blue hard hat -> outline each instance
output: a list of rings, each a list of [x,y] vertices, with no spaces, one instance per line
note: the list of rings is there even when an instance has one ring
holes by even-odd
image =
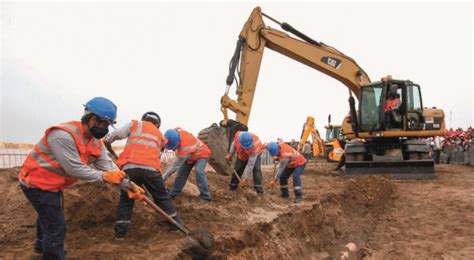
[[[243,149],[247,150],[253,148],[253,139],[252,135],[248,132],[245,131],[241,133],[239,137],[239,142]]]
[[[94,97],[94,98],[90,100],[84,105],[85,109],[98,116],[103,120],[108,121],[110,125],[111,124],[115,123],[116,118],[117,114],[117,108],[115,104],[113,102],[106,98],[102,97]]]
[[[268,145],[268,150],[271,156],[276,156],[278,155],[280,150],[280,146],[275,142],[270,142]]]
[[[176,149],[179,144],[180,140],[180,134],[177,130],[173,129],[169,129],[165,132],[164,136],[168,139],[168,142],[165,146],[165,148],[169,150],[173,150]]]

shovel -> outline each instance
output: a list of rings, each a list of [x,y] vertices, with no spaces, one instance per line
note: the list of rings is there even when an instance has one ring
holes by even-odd
[[[231,162],[229,160],[228,163],[229,166],[232,170],[233,175],[238,179],[239,183],[243,182],[241,180],[241,179],[236,171],[232,166]]]
[[[200,259],[204,259],[208,257],[212,252],[215,246],[214,237],[207,229],[203,228],[199,228],[194,230],[190,230],[176,221],[168,214],[155,204],[153,200],[146,196],[144,196],[144,202],[162,216],[170,223],[174,225],[182,232],[187,236],[187,240],[184,247],[183,252],[194,258]],[[131,190],[132,192],[136,192],[136,188],[132,184],[133,182],[129,179],[123,179],[120,184],[120,187],[125,190]]]

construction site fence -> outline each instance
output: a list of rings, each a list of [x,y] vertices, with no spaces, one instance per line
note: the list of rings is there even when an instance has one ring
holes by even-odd
[[[0,142],[0,168],[8,168],[21,166],[30,152],[35,146],[31,144],[26,144],[8,143]],[[440,153],[440,163],[446,163],[468,165],[474,165],[474,145],[470,145],[467,149],[461,146],[455,146],[452,150],[447,152],[445,151]],[[267,149],[263,149],[261,157],[261,165],[273,165],[273,157],[269,153]],[[168,165],[175,155],[171,152],[167,152],[162,155],[162,160]],[[119,153],[124,147],[113,147]]]
[[[460,145],[456,145],[453,149],[449,151],[445,151],[441,152],[440,157],[440,163],[448,164],[469,165],[474,165],[474,145],[470,145],[467,149],[464,147]]]

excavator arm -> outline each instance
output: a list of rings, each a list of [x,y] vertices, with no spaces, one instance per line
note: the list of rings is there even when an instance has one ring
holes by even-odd
[[[227,87],[224,95],[221,99],[221,110],[224,115],[224,119],[221,123],[222,126],[226,126],[229,119],[227,109],[236,113],[236,121],[241,124],[247,125],[249,120],[251,110],[262,59],[265,47],[271,49],[288,57],[313,68],[336,79],[342,83],[357,97],[359,97],[361,85],[371,83],[368,75],[354,60],[341,52],[321,42],[318,42],[298,31],[286,23],[281,23],[263,13],[258,6],[253,11],[244,26],[240,34],[237,44],[236,50],[232,59],[227,80]],[[262,17],[266,17],[277,23],[285,30],[292,33],[303,40],[294,38],[283,32],[266,26]],[[237,79],[237,88],[236,90],[237,100],[233,100],[228,94],[234,79]],[[240,61],[240,71],[237,71],[239,59]]]
[[[316,157],[323,158],[326,152],[326,148],[324,142],[321,138],[319,133],[316,128],[314,123],[315,119],[312,117],[308,116],[305,124],[304,124],[300,140],[297,149],[300,153],[302,148],[311,133],[313,148],[313,155]]]

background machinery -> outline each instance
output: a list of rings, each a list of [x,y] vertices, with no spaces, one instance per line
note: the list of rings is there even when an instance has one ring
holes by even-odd
[[[297,149],[300,153],[302,150],[303,146],[310,135],[311,135],[312,143],[313,156],[316,157],[322,158],[325,156],[326,152],[326,147],[324,142],[321,138],[318,130],[316,129],[315,124],[315,119],[312,117],[308,116],[306,121],[303,126],[302,132],[300,138]]]

